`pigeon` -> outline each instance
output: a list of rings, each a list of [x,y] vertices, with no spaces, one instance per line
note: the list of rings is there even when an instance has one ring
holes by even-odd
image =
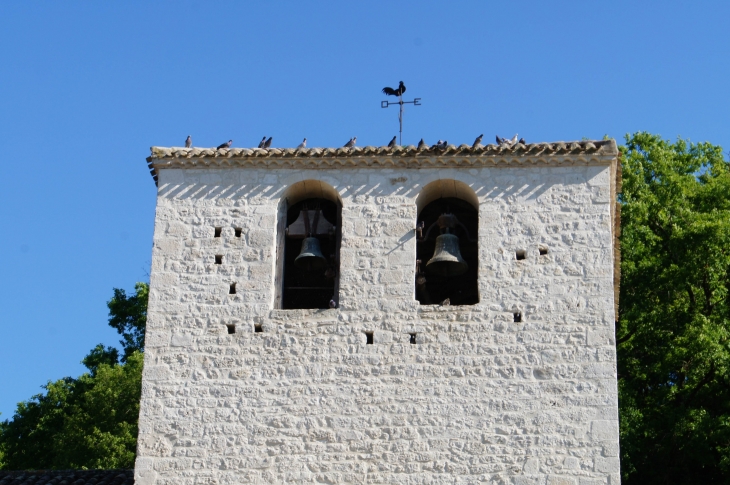
[[[526,143],[524,139],[525,138],[520,138],[518,142],[519,143],[525,145],[526,145]]]
[[[396,142],[397,136],[394,136],[390,142],[389,142],[387,146],[390,148],[392,148],[396,146]]]
[[[418,144],[417,148],[420,149],[426,146],[426,144],[423,139],[424,138],[421,138]]]
[[[436,144],[431,147],[432,148],[441,148],[441,146],[443,143],[443,141],[439,139],[436,143]]]
[[[442,149],[446,149],[448,145],[448,141],[445,140],[439,144],[437,148]]]
[[[337,307],[337,304],[335,300],[333,299],[332,298],[329,302],[329,308],[333,309]]]
[[[269,137],[264,143],[263,148],[266,149],[270,148],[272,142],[272,138],[274,137]]]
[[[440,305],[443,306],[450,306],[450,298],[447,298],[441,302]]]
[[[266,141],[266,136],[264,136],[258,145],[258,148],[263,148]]]
[[[303,148],[305,148],[307,144],[307,138],[304,138],[302,142],[297,146],[298,149]]]
[[[192,145],[192,139],[190,135],[188,135],[185,141],[185,146],[186,148],[190,148]]]
[[[397,89],[395,89],[388,87],[384,87],[382,90],[383,93],[390,96],[401,96],[406,91],[406,87],[402,81],[401,80]]]
[[[475,148],[481,144],[483,138],[483,134],[480,134],[475,140],[473,144],[472,148]]]
[[[498,145],[503,148],[510,148],[516,144],[518,139],[518,135],[517,134],[510,140],[506,139],[498,136],[496,137]]]
[[[230,147],[232,144],[232,140],[229,140],[229,141],[218,146],[217,149],[225,149],[230,148]]]
[[[352,137],[344,146],[344,147],[349,148],[354,147],[356,143],[357,137]]]

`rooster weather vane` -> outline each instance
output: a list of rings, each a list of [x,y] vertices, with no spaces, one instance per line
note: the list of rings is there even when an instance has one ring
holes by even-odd
[[[387,108],[391,105],[400,105],[399,114],[399,144],[402,144],[402,129],[404,108],[404,104],[413,104],[417,106],[421,105],[421,98],[416,98],[412,101],[403,101],[403,94],[406,90],[406,85],[400,80],[398,87],[394,89],[390,87],[385,87],[381,90],[385,95],[398,97],[399,101],[395,102],[381,101],[381,108]]]

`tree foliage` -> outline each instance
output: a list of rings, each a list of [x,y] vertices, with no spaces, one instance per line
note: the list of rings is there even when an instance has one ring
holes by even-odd
[[[706,143],[693,144],[679,138],[674,144],[646,132],[627,137],[623,159],[622,218],[622,274],[619,319],[617,330],[622,472],[626,484],[730,483],[730,168],[719,147]]]
[[[123,290],[114,289],[114,296],[109,302],[109,324],[121,333],[124,353],[121,364],[118,349],[99,344],[81,361],[90,371],[75,379],[68,377],[44,385],[45,392],[19,404],[12,419],[0,423],[0,467],[8,469],[132,468],[135,457],[143,359],[144,329],[148,290],[147,284],[137,283],[135,296],[127,297]]]
[[[143,351],[144,345],[149,289],[148,284],[139,282],[135,286],[135,294],[128,297],[123,289],[114,288],[114,297],[107,303],[109,310],[109,325],[117,330],[124,338],[120,341],[124,351],[123,362],[135,351]]]

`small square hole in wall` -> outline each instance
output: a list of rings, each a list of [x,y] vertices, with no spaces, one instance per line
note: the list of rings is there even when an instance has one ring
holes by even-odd
[[[365,332],[366,338],[366,344],[373,344],[374,342],[374,332]]]
[[[221,237],[222,231],[222,227],[215,227],[214,230],[214,237],[218,238]]]
[[[230,283],[229,294],[236,294],[236,283],[232,283],[231,285]]]
[[[516,312],[514,313],[513,314],[515,323],[519,323],[522,322],[522,317],[521,312]]]
[[[223,256],[221,255],[215,255],[215,264],[222,264],[222,260]]]
[[[254,324],[254,331],[255,333],[259,333],[263,332],[263,329],[262,324],[258,323],[256,324]]]
[[[416,333],[410,333],[409,336],[409,340],[410,344],[416,344]]]
[[[226,324],[228,334],[234,334],[235,332],[235,324]]]
[[[540,247],[539,249],[539,253],[542,257],[543,256],[548,254],[548,248],[544,247]]]
[[[522,260],[526,259],[526,251],[524,250],[517,250],[516,253],[516,259],[518,260]]]
[[[239,237],[239,239],[242,235],[242,228],[234,228],[235,233],[235,237]]]

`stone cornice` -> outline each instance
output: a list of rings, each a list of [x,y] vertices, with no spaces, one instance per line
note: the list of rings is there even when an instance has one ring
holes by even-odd
[[[363,168],[367,167],[416,169],[421,168],[438,168],[551,165],[549,166],[610,164],[619,154],[614,140],[594,141],[540,143],[525,145],[520,144],[507,148],[494,145],[458,146],[450,145],[443,149],[431,147],[418,148],[414,146],[333,148],[271,149],[246,148],[214,149],[170,147],[151,147],[151,156],[146,159],[151,173],[156,182],[159,170],[167,168],[209,168],[254,167],[305,169],[352,168]]]

